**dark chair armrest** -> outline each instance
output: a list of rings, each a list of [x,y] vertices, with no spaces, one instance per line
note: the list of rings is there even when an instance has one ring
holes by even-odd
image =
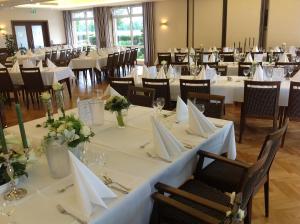
[[[172,187],[162,183],[157,183],[155,186],[156,189],[161,193],[167,193],[181,197],[187,199],[196,203],[200,204],[218,211],[226,214],[226,212],[231,210],[231,207],[228,207],[220,204],[216,202],[214,202],[204,198],[188,192]]]
[[[229,159],[222,156],[217,155],[206,151],[200,150],[199,150],[197,154],[201,157],[204,158],[208,158],[213,159],[226,163],[245,169],[249,169],[251,166],[251,165],[234,160]]]
[[[187,205],[170,198],[159,193],[154,193],[152,196],[152,197],[156,202],[164,204],[180,211],[198,220],[203,221],[206,223],[211,224],[218,224],[223,220],[219,220],[214,217],[208,215],[198,210]]]

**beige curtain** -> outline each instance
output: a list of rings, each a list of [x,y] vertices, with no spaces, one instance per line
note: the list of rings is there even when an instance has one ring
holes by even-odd
[[[154,34],[154,29],[153,6],[153,2],[145,2],[147,3],[143,3],[143,17],[144,33],[144,37],[145,57],[145,64],[149,66],[154,64],[154,51],[155,47]]]
[[[66,41],[68,45],[73,46],[74,44],[73,28],[72,17],[72,11],[63,11],[64,26],[65,30]]]
[[[113,26],[112,11],[110,7],[98,7],[93,9],[94,13],[95,29],[96,34],[97,46],[102,48],[109,47],[113,46]]]

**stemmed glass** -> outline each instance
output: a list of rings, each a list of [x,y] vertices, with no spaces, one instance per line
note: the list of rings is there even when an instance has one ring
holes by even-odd
[[[273,67],[267,67],[266,72],[267,77],[272,81],[273,75]]]
[[[165,99],[162,97],[158,97],[156,100],[158,109],[161,115],[162,110],[165,105]]]
[[[197,106],[200,112],[204,113],[205,111],[205,105],[204,104],[200,104]]]
[[[250,71],[251,70],[247,68],[243,70],[243,75],[246,77],[249,75]]]
[[[287,71],[288,75],[287,76],[287,80],[289,80],[291,76],[291,73],[292,75],[294,68],[293,70],[293,66],[288,66]]]

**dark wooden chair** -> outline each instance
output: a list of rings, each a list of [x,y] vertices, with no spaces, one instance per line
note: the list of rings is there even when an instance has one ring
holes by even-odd
[[[12,81],[8,71],[7,68],[0,68],[0,91],[1,95],[5,98],[8,103],[11,104],[11,99],[10,94],[13,93],[15,102],[19,102],[19,98],[18,97],[19,91],[23,91],[23,90],[22,86],[18,85],[14,85]]]
[[[57,62],[57,51],[55,50],[53,50],[51,54],[51,61],[56,64]]]
[[[7,127],[5,111],[5,104],[4,102],[0,102],[0,119],[2,128],[6,128]]]
[[[176,107],[175,102],[171,102],[170,95],[170,90],[169,79],[154,79],[142,78],[143,87],[155,89],[155,98],[161,97],[165,99],[165,104],[164,109],[168,110],[172,110]]]
[[[114,59],[114,54],[109,54],[107,59],[107,63],[106,66],[102,67],[101,66],[101,71],[100,71],[96,69],[95,68],[97,79],[98,80],[102,81],[101,80],[102,72],[104,73],[104,78],[107,79],[109,77],[113,77],[114,71],[113,61]]]
[[[246,122],[246,117],[261,119],[271,119],[273,122],[273,129],[277,129],[277,122],[279,110],[279,106],[278,106],[280,87],[280,82],[272,82],[262,81],[264,82],[256,81],[250,81],[246,80],[244,84],[244,101],[241,107],[240,128],[240,132],[239,141],[241,144]]]
[[[129,85],[130,86],[134,86],[134,78],[120,78],[110,77],[109,79],[109,83],[112,88],[113,88],[119,93],[124,96],[127,96],[128,94]]]
[[[237,167],[243,170],[243,174],[239,178],[239,183],[242,185],[238,192],[241,196],[239,207],[243,210],[247,210],[245,223],[250,224],[251,222],[251,211],[249,206],[252,202],[252,196],[255,190],[255,186],[261,181],[262,177],[261,173],[265,171],[268,156],[273,145],[273,141],[269,140],[264,147],[263,153],[257,162],[250,166],[240,163],[236,161],[227,159],[224,157],[220,156],[200,150],[198,153],[199,159],[196,172],[196,178],[188,180],[178,188],[175,188],[164,184],[158,183],[155,186],[159,192],[153,194],[154,204],[150,224],[157,224],[161,223],[168,224],[204,224],[231,223],[226,214],[227,212],[232,210],[231,197],[224,192],[208,185],[200,179],[197,178],[197,170],[205,168],[203,166],[204,159],[208,158],[213,159],[216,161],[222,162],[234,167]]]
[[[223,52],[218,55],[223,58],[223,62],[234,62],[234,53],[232,52]]]
[[[128,71],[129,69],[129,67],[128,66],[130,62],[130,52],[131,52],[129,49],[125,51],[124,61],[123,62],[122,66],[123,76],[127,75],[126,74],[126,66]]]
[[[188,93],[190,92],[205,93],[210,94],[210,80],[194,80],[180,79],[180,87],[181,97],[184,102],[187,102]]]
[[[188,99],[190,99],[196,106],[200,104],[202,104],[205,106],[205,110],[204,112],[205,116],[217,118],[222,118],[224,114],[224,112],[225,106],[224,108],[225,97],[223,96],[207,94],[208,93],[202,93],[188,92]]]
[[[195,57],[198,65],[204,63],[208,62],[209,56],[213,53],[211,52],[206,52],[200,51],[196,51]],[[204,61],[204,58],[207,57],[207,61]]]
[[[218,62],[203,62],[200,64],[198,65],[202,65],[206,67],[206,66],[213,67],[217,67],[218,66]]]
[[[195,179],[201,180],[201,181],[210,186],[220,190],[223,192],[241,192],[243,187],[241,181],[246,171],[250,165],[241,161],[231,161],[223,157],[224,158],[216,159],[211,163],[207,166],[203,168],[202,163],[199,163],[194,174]],[[259,189],[264,185],[265,211],[265,216],[268,217],[269,215],[269,172],[274,159],[279,148],[284,134],[287,128],[287,121],[284,126],[280,129],[274,132],[267,135],[263,144],[260,152],[257,158],[258,162],[262,157],[265,152],[267,143],[272,140],[272,144],[269,152],[267,155],[267,159],[263,167],[261,174],[260,181],[255,184],[253,192],[255,195]],[[248,219],[251,223],[251,216],[252,198],[248,204]],[[204,152],[200,156],[199,161],[203,161],[206,154],[211,155],[211,154]],[[216,156],[206,156],[209,158],[213,158]]]
[[[188,54],[186,53],[175,53],[175,63],[186,63],[184,61]]]
[[[258,62],[262,62],[263,60],[263,54],[265,53],[261,52],[251,52],[251,55],[254,61]],[[259,59],[261,60],[256,60]]]
[[[246,69],[250,69],[252,65],[252,63],[250,62],[239,62],[238,65],[238,76],[244,76],[244,70]]]
[[[121,76],[121,68],[124,63],[125,56],[125,52],[123,51],[121,51],[119,57],[117,71],[117,73],[119,77]],[[124,70],[122,73],[123,74],[124,74]]]
[[[167,65],[170,65],[172,63],[171,54],[172,53],[166,52],[162,52],[157,54],[158,56],[158,64],[161,65],[162,65],[162,62],[165,61]]]
[[[128,93],[127,97],[129,102],[134,105],[142,106],[147,107],[152,107],[153,105],[154,98],[155,94],[155,89],[150,88],[146,88],[131,86],[129,86],[128,89]]]
[[[0,63],[4,66],[8,57],[8,53],[2,52],[4,53],[0,53]]]
[[[128,69],[129,70],[131,70],[135,65],[135,49],[131,49],[130,51],[129,60],[128,65],[127,63]]]
[[[67,54],[66,50],[60,50],[59,60],[57,61],[57,65],[60,66],[66,66],[68,65]]]
[[[39,105],[41,92],[48,91],[52,90],[52,86],[45,86],[42,79],[41,73],[39,68],[20,68],[21,73],[24,84],[25,93],[26,97],[26,101],[27,109],[29,109],[29,95],[30,95],[33,106],[34,104],[34,100],[35,98],[39,107]]]
[[[119,56],[119,53],[114,53],[113,56],[113,74],[111,75],[115,76],[115,72],[118,71]]]

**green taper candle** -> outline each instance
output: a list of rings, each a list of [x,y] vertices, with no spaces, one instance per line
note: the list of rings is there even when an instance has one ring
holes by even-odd
[[[17,103],[16,106],[17,117],[18,119],[19,128],[22,140],[23,146],[24,148],[28,148],[28,145],[25,131],[22,115],[20,108],[20,104]]]
[[[2,152],[6,154],[8,153],[8,151],[7,147],[4,133],[2,123],[0,118],[0,139],[2,147]]]

